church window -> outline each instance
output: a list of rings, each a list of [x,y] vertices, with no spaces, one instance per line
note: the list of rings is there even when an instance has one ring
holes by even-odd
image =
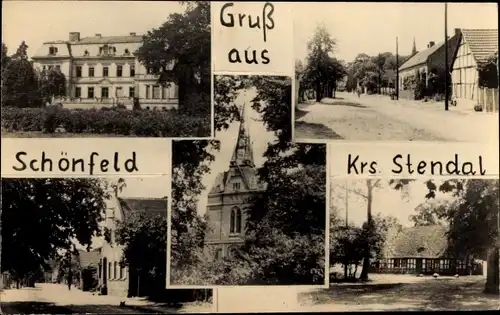
[[[241,232],[242,222],[241,211],[238,207],[234,207],[231,212],[230,223],[230,234],[240,234]]]

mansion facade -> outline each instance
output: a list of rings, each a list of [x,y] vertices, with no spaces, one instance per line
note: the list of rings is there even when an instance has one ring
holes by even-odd
[[[247,214],[246,216],[246,210],[249,205],[248,200],[252,196],[265,190],[265,184],[258,180],[257,171],[254,163],[253,150],[247,126],[245,125],[244,113],[242,117],[236,144],[232,154],[228,171],[219,173],[208,195],[207,211],[210,230],[206,237],[206,248],[208,256],[214,259],[219,259],[231,255],[231,251],[243,244]]]
[[[135,54],[142,44],[142,36],[134,33],[124,36],[104,36],[97,34],[92,37],[81,38],[79,32],[70,32],[68,40],[45,42],[32,57],[35,69],[39,71],[54,69],[60,70],[67,78],[66,96],[55,101],[66,107],[81,108],[114,106],[120,104],[124,105],[128,108],[132,107],[135,99],[143,108],[162,108],[169,109],[178,107],[178,87],[174,84],[167,86],[158,85],[158,76],[153,74],[143,65],[139,61]]]

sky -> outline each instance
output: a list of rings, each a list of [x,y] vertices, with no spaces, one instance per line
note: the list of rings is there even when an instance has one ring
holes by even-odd
[[[307,55],[307,44],[315,29],[318,24],[323,24],[337,42],[338,46],[335,54],[337,58],[348,62],[353,60],[360,53],[374,55],[384,52],[396,52],[396,36],[399,41],[399,54],[404,55],[410,55],[415,37],[417,51],[425,50],[429,41],[444,42],[444,3],[339,3],[297,3],[293,4],[294,24],[294,47],[296,59],[304,60]],[[448,3],[448,35],[452,37],[455,28],[498,28],[498,11],[496,3]]]
[[[435,201],[428,201],[425,197],[428,190],[425,184],[425,180],[417,180],[409,183],[408,190],[408,196],[404,196],[401,192],[389,187],[387,179],[381,181],[381,187],[375,191],[373,195],[372,212],[373,215],[379,213],[385,216],[389,215],[397,218],[402,225],[406,227],[414,226],[409,219],[409,215],[416,214],[415,209],[419,204],[426,202],[437,202],[452,199],[450,195],[437,192]],[[346,195],[344,187],[348,186],[348,189],[360,189],[364,192],[366,191],[365,180],[332,179],[330,183],[332,188],[331,195],[331,199],[339,210],[339,216],[345,220],[346,207],[345,203]],[[366,201],[361,197],[353,193],[347,193],[348,221],[360,227],[366,220]],[[436,180],[434,181],[438,186],[442,181]]]
[[[211,153],[215,155],[215,161],[210,165],[211,171],[203,176],[202,183],[206,188],[199,197],[197,210],[199,215],[204,215],[206,211],[207,200],[208,194],[215,180],[218,173],[229,170],[229,165],[237,139],[240,123],[234,121],[227,130],[217,133],[215,138],[221,142],[220,152],[214,151]],[[260,118],[260,114],[251,108],[251,101],[256,95],[256,88],[251,88],[246,90],[242,90],[234,102],[240,106],[245,106],[245,114],[250,137],[253,146],[254,162],[257,168],[261,167],[265,161],[263,154],[267,148],[267,144],[276,140],[273,132],[267,131]]]
[[[33,55],[42,45],[44,41],[67,40],[70,32],[80,32],[81,37],[93,36],[99,32],[103,36],[112,36],[127,35],[132,32],[143,35],[149,30],[161,26],[167,19],[169,13],[184,12],[184,8],[176,1],[64,1],[2,1],[2,41],[7,45],[9,54],[14,53],[21,42],[24,40],[28,46],[28,56]]]

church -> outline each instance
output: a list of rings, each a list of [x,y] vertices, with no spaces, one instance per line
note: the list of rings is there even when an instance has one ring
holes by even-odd
[[[246,221],[246,210],[249,205],[248,200],[250,197],[265,190],[265,184],[259,181],[254,160],[252,144],[243,107],[239,130],[237,139],[227,171],[217,174],[215,181],[210,190],[208,196],[207,208],[209,231],[206,237],[206,247],[208,255],[213,259],[218,259],[231,255],[231,251],[244,242],[244,236]]]

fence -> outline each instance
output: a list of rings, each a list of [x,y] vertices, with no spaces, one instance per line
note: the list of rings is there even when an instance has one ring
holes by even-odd
[[[499,92],[498,88],[493,89],[491,88],[479,88],[478,93],[478,104],[482,106],[484,112],[498,112],[499,110]]]

